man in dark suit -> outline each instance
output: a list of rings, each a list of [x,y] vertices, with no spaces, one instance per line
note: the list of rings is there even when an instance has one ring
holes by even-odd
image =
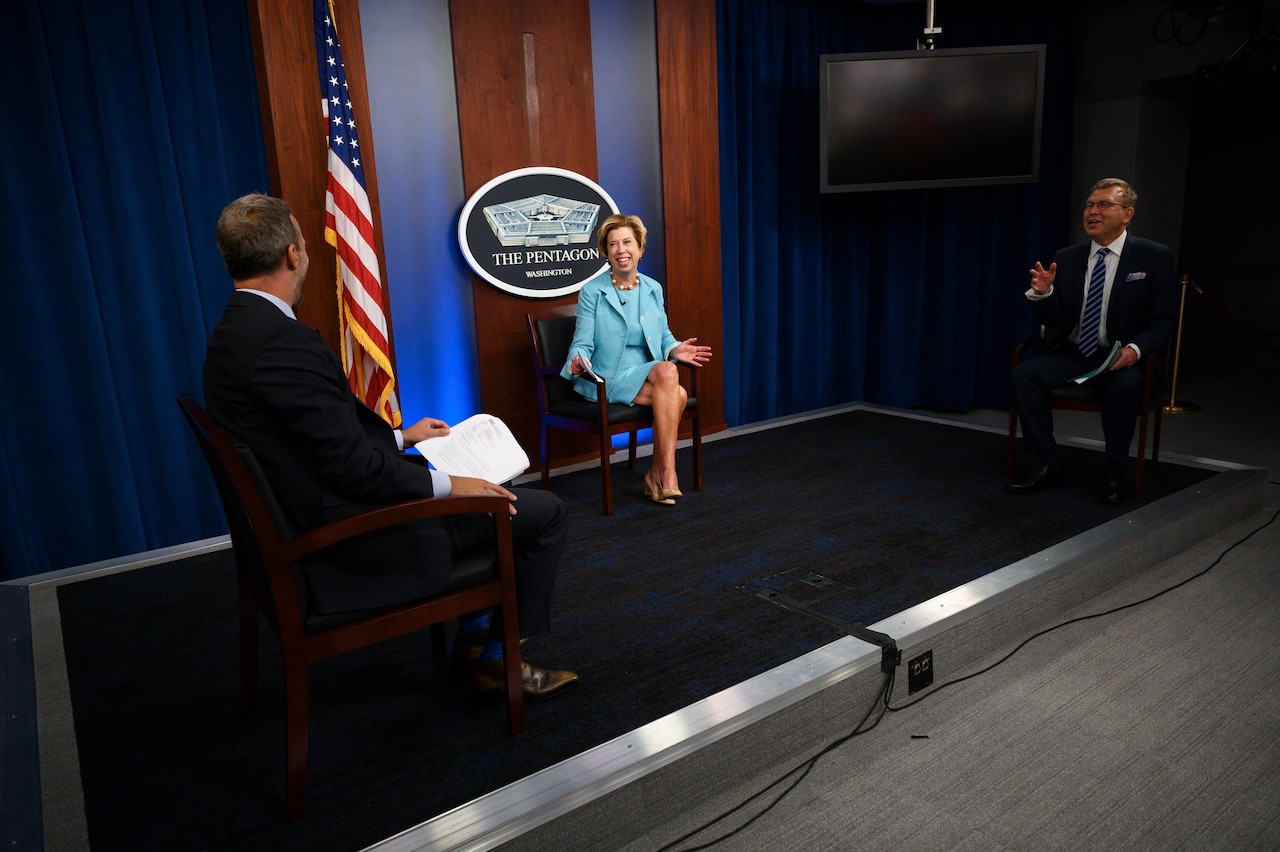
[[[209,414],[253,451],[274,491],[287,522],[298,532],[380,505],[447,494],[498,494],[510,499],[521,636],[527,637],[548,631],[556,567],[566,540],[567,509],[559,498],[540,490],[506,488],[479,479],[449,476],[402,456],[402,448],[449,431],[445,423],[430,417],[396,431],[352,393],[340,361],[315,330],[297,321],[292,309],[301,302],[308,261],[305,241],[287,203],[269,196],[249,194],[226,206],[217,225],[218,246],[236,289],[207,344],[203,389]],[[321,613],[371,609],[427,596],[449,581],[453,554],[491,546],[491,523],[483,516],[458,516],[406,524],[330,550],[305,565],[312,605]],[[473,682],[480,693],[505,695],[499,632],[483,630],[485,614],[478,612],[458,641],[475,644]],[[572,672],[545,669],[523,663],[525,696],[535,700],[561,692],[578,680]]]
[[[1173,252],[1166,246],[1126,234],[1137,202],[1137,193],[1123,180],[1109,177],[1094,184],[1083,208],[1083,225],[1091,241],[1061,249],[1047,270],[1039,261],[1035,264],[1026,296],[1045,332],[1045,352],[1017,364],[1012,373],[1013,395],[1020,417],[1025,447],[1039,454],[1038,466],[1006,487],[1013,494],[1033,493],[1064,482],[1064,465],[1054,439],[1049,391],[1103,364],[1113,343],[1121,344],[1117,361],[1090,381],[1099,392],[1105,445],[1105,467],[1097,495],[1106,503],[1121,503],[1125,495],[1125,466],[1140,409],[1143,371],[1137,366],[1142,356],[1166,346],[1174,327],[1176,294]]]

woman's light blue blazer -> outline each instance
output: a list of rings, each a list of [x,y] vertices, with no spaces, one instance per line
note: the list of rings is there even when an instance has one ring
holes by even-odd
[[[679,343],[668,327],[662,287],[656,280],[639,273],[639,285],[635,290],[620,292],[613,286],[607,269],[584,283],[578,294],[575,331],[561,376],[573,380],[575,390],[588,399],[596,401],[596,385],[588,379],[573,377],[569,369],[574,353],[581,353],[591,364],[593,371],[609,384],[616,378],[621,357],[627,343],[628,331],[621,300],[635,298],[640,300],[640,326],[652,361],[668,360],[672,351]]]

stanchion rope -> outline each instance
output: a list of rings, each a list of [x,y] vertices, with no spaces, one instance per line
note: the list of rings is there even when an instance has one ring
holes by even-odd
[[[1231,313],[1198,284],[1192,282],[1191,285],[1200,296],[1205,300],[1209,307],[1221,316],[1233,327],[1250,340],[1266,349],[1280,354],[1280,345],[1267,340],[1230,314]]]

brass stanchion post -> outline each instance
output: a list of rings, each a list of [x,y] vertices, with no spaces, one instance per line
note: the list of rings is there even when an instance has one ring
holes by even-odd
[[[1187,275],[1183,274],[1181,278],[1181,292],[1177,327],[1175,339],[1174,358],[1169,402],[1162,407],[1163,412],[1171,415],[1199,413],[1201,409],[1193,402],[1177,402],[1177,386],[1181,345],[1186,296],[1189,280]]]

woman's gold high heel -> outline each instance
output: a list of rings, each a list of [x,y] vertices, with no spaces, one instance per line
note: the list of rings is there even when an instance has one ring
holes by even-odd
[[[656,503],[663,505],[675,505],[676,501],[663,490],[660,485],[655,485],[650,479],[647,473],[644,479],[645,483],[645,489],[644,494]]]
[[[669,489],[662,485],[660,479],[652,485],[654,491],[660,493],[662,498],[667,499],[681,498],[684,496],[682,491],[677,488]]]

